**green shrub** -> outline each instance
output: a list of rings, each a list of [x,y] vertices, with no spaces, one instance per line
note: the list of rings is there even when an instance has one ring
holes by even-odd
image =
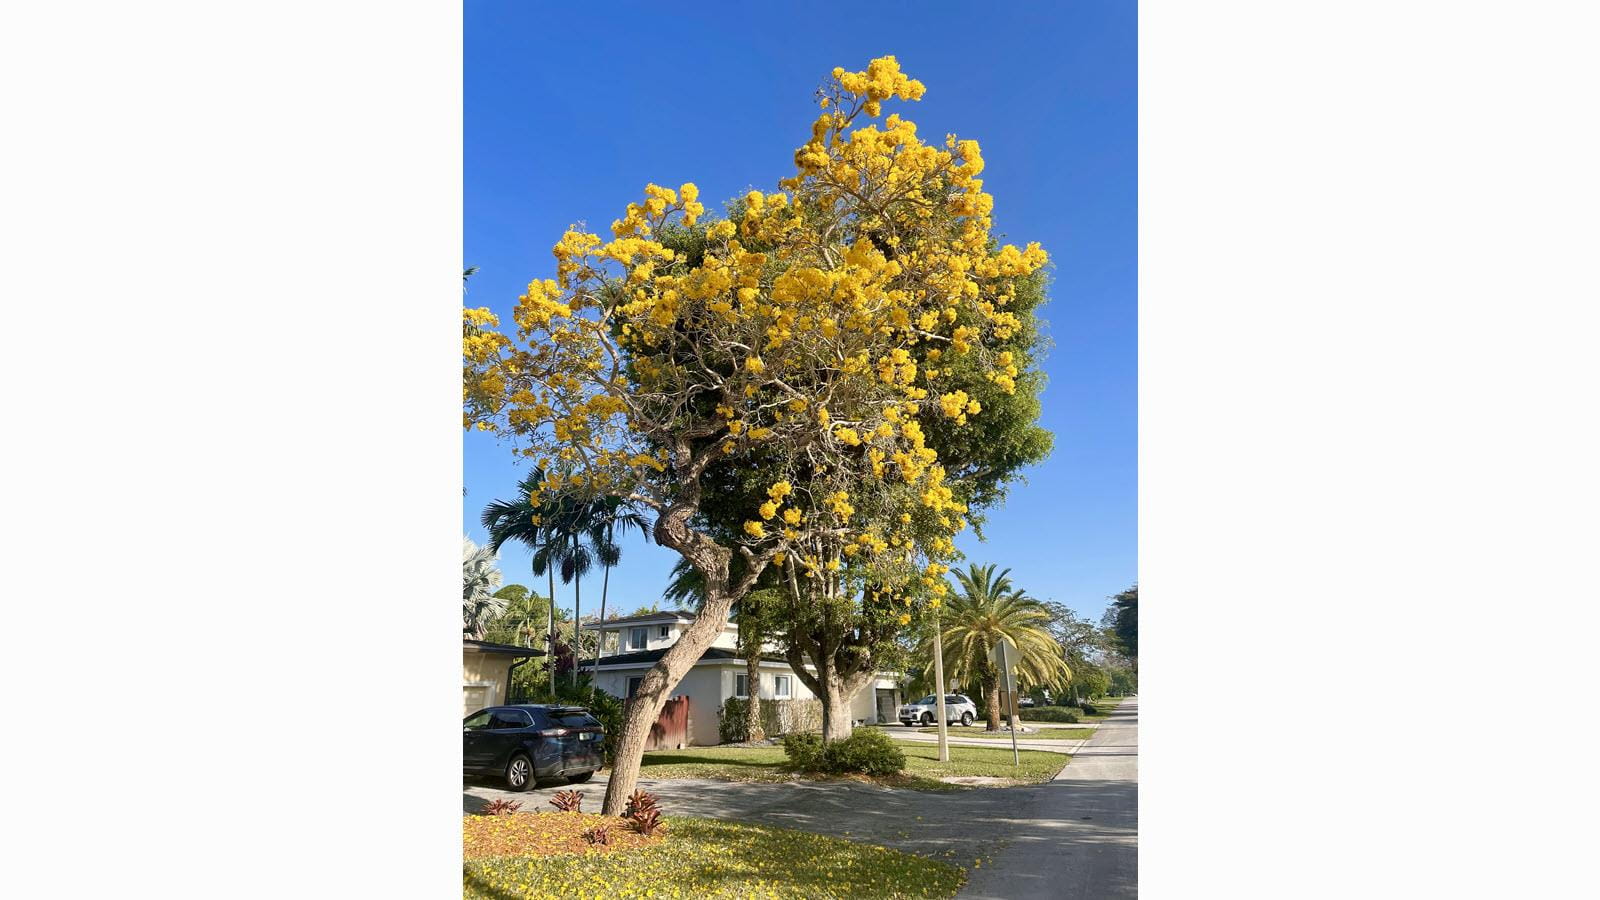
[[[1028,710],[1024,716],[1024,720],[1073,724],[1080,722],[1080,712],[1076,708],[1068,707],[1045,707]]]
[[[785,736],[783,743],[784,750],[791,766],[800,771],[830,774],[854,774],[887,775],[901,771],[905,765],[904,753],[891,737],[879,730],[870,728],[857,728],[849,737],[824,744],[819,734],[811,733],[796,733]]]
[[[1079,704],[1084,713],[1090,715],[1098,715],[1099,707],[1087,700],[1083,700]]]
[[[804,732],[797,732],[785,736],[783,740],[783,748],[791,766],[800,771],[821,771],[823,742],[819,734]]]
[[[823,749],[827,771],[833,774],[858,773],[872,775],[889,775],[901,771],[905,765],[905,755],[895,741],[884,732],[874,728],[857,728],[849,737],[826,744]]]

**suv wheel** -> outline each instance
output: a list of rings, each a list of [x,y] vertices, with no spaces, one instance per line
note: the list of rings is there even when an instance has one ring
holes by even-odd
[[[963,712],[960,719],[961,726],[965,727],[969,727],[974,723],[974,718],[971,712]]]
[[[932,714],[928,713],[924,713],[921,718],[921,724],[924,726],[929,726],[933,725],[934,721]]]
[[[535,781],[531,760],[526,755],[518,754],[512,757],[508,764],[505,777],[508,790],[515,792],[526,791],[534,785]]]

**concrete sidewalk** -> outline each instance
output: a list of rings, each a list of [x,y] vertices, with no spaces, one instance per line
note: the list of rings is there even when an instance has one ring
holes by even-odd
[[[1065,740],[1030,736],[1018,736],[1016,745],[1018,749],[1040,750],[1072,754],[1087,743],[1087,739]],[[982,747],[1010,749],[1012,745],[1010,737],[1007,732],[1003,737],[997,738],[958,737],[953,735],[948,738],[949,745],[953,747]],[[939,735],[904,731],[888,732],[897,739],[907,742],[937,744]]]
[[[989,863],[972,871],[960,897],[993,900],[1090,900],[1137,897],[1137,787],[1138,709],[1136,697],[1124,701],[1054,780],[1030,793],[1016,795],[1025,802],[1013,815],[1013,828],[1007,829],[1004,849]]]

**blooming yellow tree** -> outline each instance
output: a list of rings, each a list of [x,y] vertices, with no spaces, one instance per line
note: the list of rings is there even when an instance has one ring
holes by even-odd
[[[923,143],[911,121],[881,112],[886,101],[919,99],[925,89],[885,56],[858,73],[836,68],[820,95],[821,112],[795,156],[796,171],[770,193],[754,191],[732,204],[729,217],[708,222],[693,183],[673,189],[651,184],[612,226],[609,239],[574,226],[555,244],[555,279],[534,280],[516,306],[513,338],[486,309],[465,311],[465,413],[467,425],[503,435],[547,474],[540,491],[613,495],[654,514],[656,540],[682,554],[704,578],[706,600],[697,619],[644,679],[622,731],[604,810],[615,815],[635,782],[646,736],[669,692],[721,631],[731,607],[774,564],[803,594],[827,598],[844,589],[846,571],[873,591],[864,599],[909,618],[911,597],[936,597],[968,512],[921,423],[933,412],[942,426],[960,429],[985,414],[981,403],[954,385],[979,377],[1002,392],[1014,390],[1019,366],[1005,345],[1022,324],[1011,309],[1018,285],[1048,261],[1038,245],[997,247],[990,237],[992,198],[982,190],[983,160],[976,142],[949,137],[939,146]],[[764,480],[735,532],[705,527],[708,470],[759,472]]]

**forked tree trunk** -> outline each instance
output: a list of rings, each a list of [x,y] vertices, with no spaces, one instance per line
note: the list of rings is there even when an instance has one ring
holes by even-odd
[[[823,738],[826,743],[849,737],[853,729],[853,717],[851,713],[851,700],[853,696],[837,676],[830,672],[830,676],[821,680],[824,693],[823,707],[824,709]]]
[[[864,658],[864,664],[850,672],[841,672],[834,657],[827,652],[807,653],[802,657],[801,651],[791,643],[786,649],[786,655],[795,673],[820,701],[823,713],[823,740],[827,742],[848,737],[853,730],[852,699],[875,675],[868,658]],[[815,674],[807,671],[804,665],[804,657],[810,657],[812,664],[817,670]]]
[[[635,790],[646,741],[671,691],[722,631],[733,599],[725,595],[708,598],[696,618],[656,665],[646,672],[634,698],[628,703],[601,812],[609,817],[622,815],[628,796]]]

